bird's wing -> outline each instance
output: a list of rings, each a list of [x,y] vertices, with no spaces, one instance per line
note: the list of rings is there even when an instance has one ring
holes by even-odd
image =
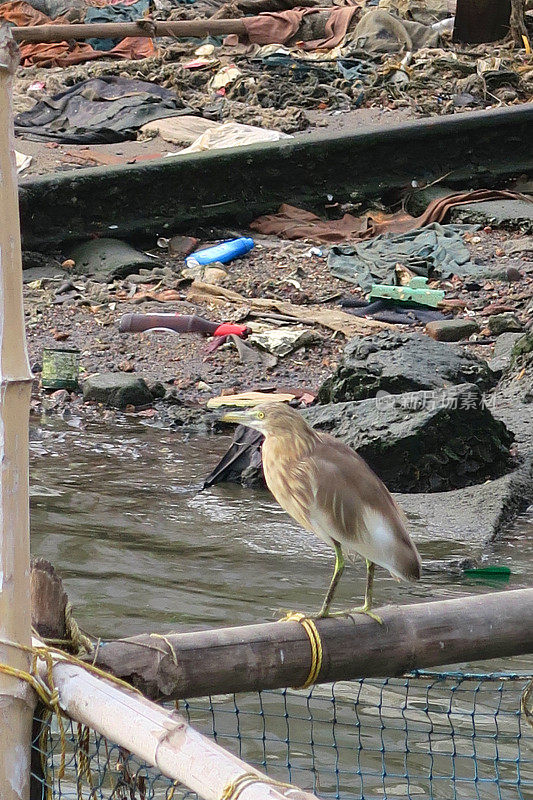
[[[319,434],[317,445],[312,454],[305,460],[309,462],[305,470],[311,479],[314,501],[308,514],[312,528],[322,538],[336,539],[348,553],[356,553],[388,569],[396,576],[411,580],[420,577],[420,559],[407,531],[404,515],[382,482],[353,450],[327,434]]]

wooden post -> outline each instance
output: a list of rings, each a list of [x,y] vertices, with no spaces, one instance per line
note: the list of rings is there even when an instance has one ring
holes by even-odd
[[[506,36],[509,30],[510,0],[457,0],[453,37],[453,42],[476,43],[486,43],[502,39]]]
[[[148,763],[156,767],[166,776],[183,784],[206,800],[220,800],[226,788],[241,776],[253,774],[259,781],[249,783],[239,794],[240,800],[317,800],[315,796],[294,787],[286,787],[269,784],[265,775],[244,762],[192,728],[181,714],[161,708],[137,694],[123,689],[89,673],[83,668],[63,661],[59,655],[53,668],[54,687],[59,691],[60,705],[69,717],[95,730]],[[47,667],[41,662],[41,677],[47,681]]]
[[[29,582],[28,423],[32,379],[26,349],[22,295],[22,269],[16,171],[11,103],[13,74],[18,63],[18,51],[6,25],[0,28],[0,583],[0,639],[29,645],[31,640]],[[26,683],[0,672],[0,795],[3,800],[26,800],[29,791],[31,726],[34,701],[33,692]],[[3,646],[0,641],[0,663],[27,671],[29,664],[28,655],[12,647]]]
[[[375,609],[383,619],[383,626],[360,614],[350,618],[333,618],[316,621],[323,648],[323,660],[318,683],[367,677],[395,677],[416,668],[427,668],[470,661],[533,653],[533,589],[523,589],[431,602]],[[167,635],[163,638],[147,635],[102,644],[98,650],[96,665],[133,684],[151,699],[175,699],[303,685],[310,671],[311,653],[309,638],[300,623],[267,623],[238,627]]]

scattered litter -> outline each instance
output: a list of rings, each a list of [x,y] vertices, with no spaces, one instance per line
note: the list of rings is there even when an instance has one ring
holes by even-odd
[[[15,151],[16,165],[18,175],[22,172],[31,164],[32,160],[32,156],[28,155]]]
[[[218,262],[223,263],[227,263],[249,252],[254,247],[254,243],[253,239],[245,237],[235,239],[226,241],[218,245],[197,251],[185,259],[187,267],[194,267]]]
[[[279,328],[252,334],[249,338],[249,342],[258,345],[265,350],[279,357],[284,357],[299,348],[316,344],[320,339],[316,332],[309,329],[296,328]]]
[[[18,114],[15,119],[15,134],[25,139],[77,143],[104,143],[124,141],[135,137],[135,131],[148,121],[173,115],[190,114],[190,109],[181,108],[174,92],[149,82],[114,76],[105,76],[83,81],[52,97],[47,97],[37,102],[31,110]]]
[[[207,401],[207,408],[214,409],[227,406],[240,407],[253,407],[262,403],[271,402],[289,402],[295,399],[297,395],[288,393],[258,392],[251,391],[230,395],[224,395],[213,398]]]
[[[440,301],[444,299],[445,295],[444,291],[431,289],[427,288],[427,278],[418,276],[411,279],[409,285],[398,286],[383,284],[373,284],[368,298],[373,299],[387,299],[402,303],[408,302],[431,307],[436,308]]]
[[[167,155],[182,155],[190,153],[234,147],[239,147],[264,142],[273,142],[293,137],[281,132],[233,122],[228,122],[208,127],[191,145],[178,153],[171,153]]]

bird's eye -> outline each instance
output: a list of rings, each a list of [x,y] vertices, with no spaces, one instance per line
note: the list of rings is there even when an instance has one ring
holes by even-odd
[[[257,418],[261,420],[265,418],[265,413],[261,411],[260,411],[258,412],[257,413]]]

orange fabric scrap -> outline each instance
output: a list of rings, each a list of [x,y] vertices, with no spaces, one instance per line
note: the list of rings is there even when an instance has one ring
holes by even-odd
[[[46,43],[30,42],[20,42],[20,49],[21,66],[39,66],[43,67],[54,66],[68,66],[100,58],[139,59],[148,57],[154,54],[156,48],[152,39],[145,37],[127,37],[109,51],[97,51],[85,42],[50,42]],[[8,22],[20,27],[45,25],[62,24],[69,22],[68,18],[62,17],[52,20],[44,14],[34,9],[27,3],[22,0],[14,0],[14,2],[0,4],[0,21]]]
[[[450,209],[456,206],[479,202],[503,199],[519,199],[533,202],[530,196],[506,190],[482,189],[459,193],[453,193],[433,200],[420,217],[414,217],[403,211],[389,215],[378,212],[370,212],[360,217],[345,214],[342,219],[325,221],[313,213],[285,204],[281,206],[276,214],[262,216],[251,223],[250,228],[266,235],[276,235],[290,240],[299,239],[308,239],[326,244],[340,243],[344,241],[368,239],[383,233],[404,233],[420,228],[433,222],[443,222]]]

